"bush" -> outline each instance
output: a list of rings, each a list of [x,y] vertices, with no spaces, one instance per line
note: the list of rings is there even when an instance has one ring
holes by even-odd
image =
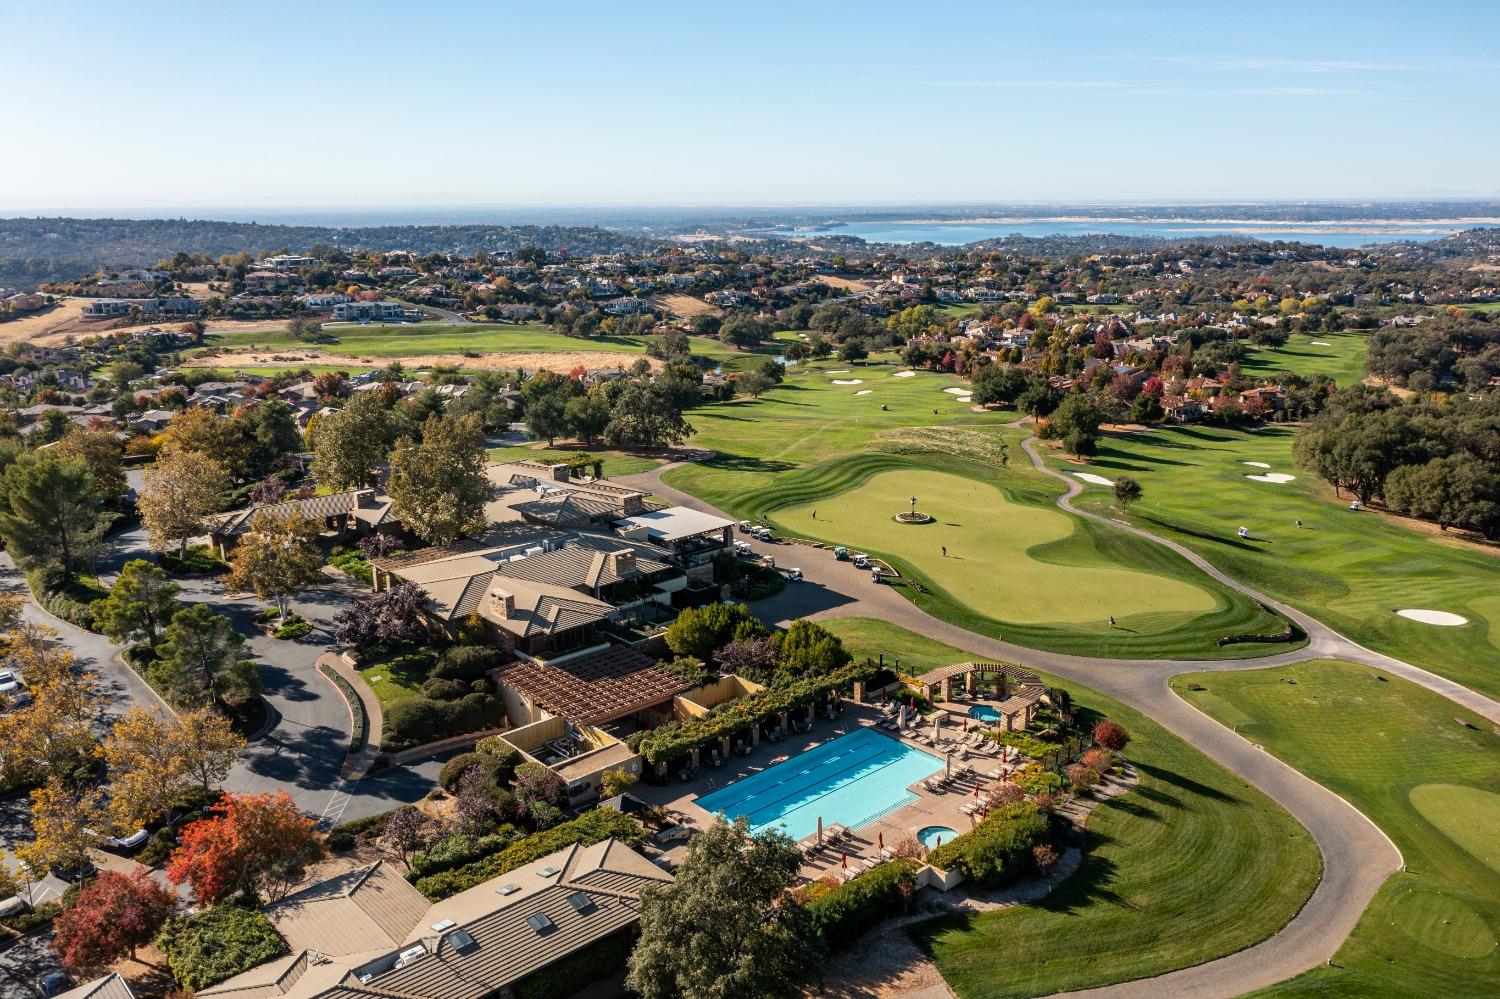
[[[348,748],[348,753],[356,753],[364,744],[367,737],[368,721],[362,701],[353,686],[335,670],[325,664],[319,664],[318,669],[323,675],[331,680],[341,692],[348,703],[351,713],[352,725]]]
[[[304,637],[312,631],[312,624],[299,616],[293,615],[288,617],[286,623],[277,628],[273,633],[274,638],[284,640],[292,640]]]
[[[425,681],[421,689],[423,696],[431,700],[448,701],[458,700],[470,692],[469,687],[461,681],[440,677],[432,677]]]
[[[159,558],[160,566],[169,573],[180,574],[214,575],[228,572],[228,563],[219,558],[209,545],[192,545],[187,548],[185,554],[180,557],[175,553],[162,553]]]
[[[258,912],[226,904],[205,910],[195,915],[175,918],[168,923],[156,940],[178,985],[188,990],[199,990],[223,981],[288,952],[288,947],[269,921]]]
[[[421,877],[460,867],[501,851],[517,840],[519,834],[513,826],[503,825],[494,832],[477,837],[463,834],[453,834],[440,839],[424,851],[420,851],[413,855],[410,862],[410,870],[413,877]]]
[[[451,679],[468,683],[485,677],[489,671],[502,663],[504,656],[498,648],[481,645],[461,645],[450,649],[442,655],[431,674],[433,678]]]
[[[1023,802],[993,811],[972,830],[941,846],[929,854],[928,861],[932,866],[947,869],[957,866],[970,878],[982,885],[991,887],[1001,885],[1014,878],[1031,862],[1033,846],[1045,839],[1051,824],[1034,804]]]
[[[522,760],[518,752],[511,750],[503,753],[496,753],[479,751],[460,754],[447,761],[441,769],[438,780],[441,787],[451,793],[455,790],[460,777],[472,767],[478,766],[484,769],[496,787],[503,788],[511,782],[516,765]]]
[[[0,919],[0,925],[22,934],[29,933],[49,923],[64,912],[64,908],[59,902],[49,901],[41,904],[30,910]]]
[[[897,860],[881,864],[851,881],[829,890],[808,902],[807,907],[830,949],[846,947],[856,941],[873,926],[889,916],[903,912],[907,903],[907,891],[915,890],[915,871],[909,861]]]
[[[455,701],[439,701],[421,697],[400,698],[386,708],[383,718],[382,749],[399,750],[498,725],[503,717],[503,704],[490,694],[469,693]]]
[[[57,572],[47,569],[37,568],[26,572],[27,585],[37,603],[54,616],[69,623],[87,630],[93,630],[92,601],[108,597],[108,591],[93,580],[85,577],[76,577],[65,586]]]
[[[416,879],[415,885],[429,900],[438,901],[473,887],[571,845],[589,845],[612,837],[634,848],[646,839],[646,831],[636,820],[618,811],[595,809],[577,818],[517,841],[491,856],[455,869]]]
[[[395,810],[391,810],[341,824],[333,828],[326,838],[326,844],[333,852],[343,852],[353,848],[358,838],[375,838],[382,835],[387,821]]]
[[[372,569],[361,552],[357,551],[346,551],[341,553],[333,554],[328,563],[346,574],[367,584],[371,584],[373,580]]]

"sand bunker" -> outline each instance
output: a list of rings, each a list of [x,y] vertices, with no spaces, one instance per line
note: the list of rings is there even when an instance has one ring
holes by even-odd
[[[873,390],[865,390],[864,389],[856,391],[855,396],[863,396],[871,394]]]
[[[833,379],[831,383],[835,385],[840,385],[845,386],[862,384],[862,379]]]
[[[1084,481],[1094,484],[1109,486],[1113,485],[1112,480],[1094,473],[1084,472],[1075,472],[1071,474]]]
[[[971,394],[973,390],[960,387],[947,387],[942,389],[944,393],[962,396],[966,396]]]
[[[1395,611],[1397,615],[1407,619],[1431,625],[1450,627],[1467,624],[1468,620],[1460,615],[1445,611],[1426,609],[1403,609]]]
[[[1272,467],[1269,463],[1258,461],[1250,461],[1246,460],[1241,462],[1241,464],[1262,469],[1268,469]]]
[[[850,369],[837,369],[835,370],[830,370],[824,373],[831,375],[841,375],[850,373]]]
[[[1310,345],[1319,346],[1331,346],[1331,343],[1326,341],[1310,341]]]
[[[905,378],[914,377],[916,373],[914,370],[904,370],[893,373],[892,377],[901,378]]]
[[[1247,475],[1246,478],[1255,481],[1282,484],[1295,480],[1296,476],[1285,473],[1270,472],[1257,475]]]

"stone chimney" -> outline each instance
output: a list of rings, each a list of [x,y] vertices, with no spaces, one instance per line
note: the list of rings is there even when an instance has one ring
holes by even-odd
[[[636,567],[636,553],[631,549],[625,549],[611,553],[612,567],[615,576],[624,578],[634,572]]]
[[[505,590],[497,588],[491,591],[490,595],[492,610],[504,620],[508,620],[515,616],[515,598],[513,594]]]
[[[554,480],[560,482],[568,482],[570,478],[570,471],[568,466],[563,464],[552,465],[552,475]]]

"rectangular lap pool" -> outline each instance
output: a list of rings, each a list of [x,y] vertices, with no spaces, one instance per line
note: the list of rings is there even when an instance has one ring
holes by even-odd
[[[826,826],[837,823],[853,830],[917,799],[906,787],[943,769],[943,760],[864,727],[696,799],[698,805],[712,814],[723,814],[731,820],[746,816],[753,832],[776,828],[798,841],[815,833],[819,815]]]

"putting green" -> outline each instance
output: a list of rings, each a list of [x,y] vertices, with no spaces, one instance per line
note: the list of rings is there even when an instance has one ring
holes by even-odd
[[[1472,856],[1496,872],[1500,872],[1500,794],[1474,787],[1430,782],[1413,788],[1408,792],[1411,802],[1421,815]]]
[[[1482,958],[1495,949],[1495,938],[1482,917],[1466,904],[1439,892],[1427,890],[1413,890],[1400,897],[1394,907],[1393,924],[1402,935],[1417,943],[1455,957],[1470,959]]]
[[[1054,508],[1013,503],[995,486],[954,474],[917,469],[877,473],[855,489],[816,501],[775,510],[771,517],[786,530],[859,549],[868,549],[897,557],[964,604],[1003,620],[1026,624],[1101,622],[1112,614],[1127,628],[1133,615],[1152,615],[1155,628],[1165,626],[1164,614],[1182,624],[1219,607],[1212,593],[1182,580],[1123,567],[1098,552],[1067,515]],[[918,509],[937,518],[933,525],[898,525],[892,517],[908,509],[911,496],[918,497]]]

